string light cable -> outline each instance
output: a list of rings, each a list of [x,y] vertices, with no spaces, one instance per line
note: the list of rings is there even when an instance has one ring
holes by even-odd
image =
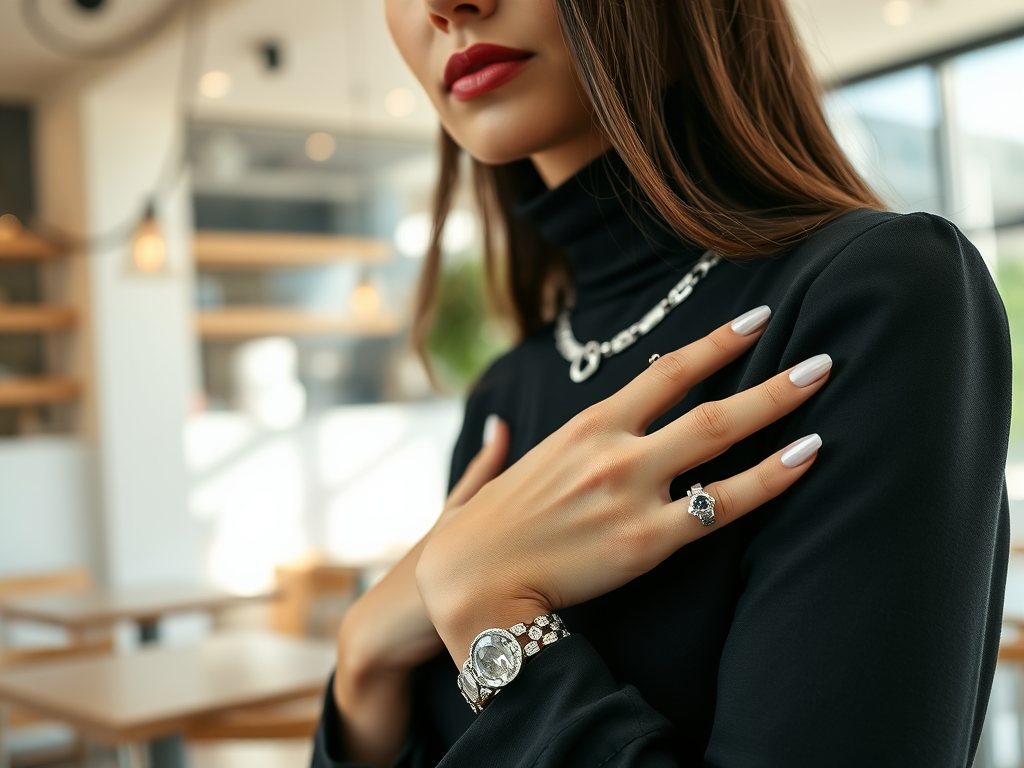
[[[25,227],[43,239],[73,250],[97,255],[126,246],[134,240],[141,225],[151,220],[160,200],[169,195],[178,185],[188,164],[189,150],[188,126],[192,112],[192,90],[203,67],[205,35],[206,0],[185,0],[181,2],[170,2],[152,21],[136,32],[140,37],[130,46],[123,40],[118,40],[118,45],[124,45],[122,52],[129,50],[151,38],[160,28],[171,23],[179,9],[185,18],[175,102],[174,114],[180,117],[179,128],[182,136],[173,135],[151,192],[143,195],[135,211],[124,222],[98,234],[79,234],[30,213],[29,207],[0,180],[0,203],[23,222]],[[39,0],[22,0],[22,11],[38,4]]]

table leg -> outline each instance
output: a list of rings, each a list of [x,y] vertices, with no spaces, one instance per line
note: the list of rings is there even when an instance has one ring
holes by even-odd
[[[117,747],[117,758],[118,768],[150,768],[149,761],[148,751],[145,744],[137,743],[123,744]]]
[[[188,762],[185,740],[181,736],[173,735],[148,742],[149,768],[187,768]]]
[[[141,644],[145,645],[155,643],[159,641],[159,619],[139,621],[139,639]]]
[[[10,755],[6,737],[9,726],[9,706],[4,702],[0,701],[0,768],[10,768]]]
[[[184,741],[180,736],[174,735],[150,741],[145,747],[147,761],[144,766],[133,766],[130,768],[187,768],[187,755]],[[159,642],[159,619],[139,621],[139,637],[141,645],[151,645]]]

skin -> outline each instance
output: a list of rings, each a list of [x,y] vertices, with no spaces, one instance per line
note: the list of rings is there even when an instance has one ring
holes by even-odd
[[[471,463],[429,534],[349,610],[338,635],[338,665],[333,692],[340,714],[350,760],[376,766],[388,766],[400,751],[408,727],[410,670],[446,648],[459,668],[475,635],[488,627],[504,627],[602,595],[649,571],[677,549],[716,530],[783,492],[812,466],[815,456],[795,469],[782,466],[779,452],[748,471],[706,487],[716,499],[716,525],[707,528],[686,512],[687,499],[673,502],[668,494],[671,480],[795,409],[821,388],[829,376],[800,389],[783,374],[724,401],[704,404],[652,435],[644,436],[650,423],[684,397],[690,388],[752,347],[763,330],[742,337],[726,325],[707,337],[663,357],[614,396],[582,412],[502,474],[508,449],[509,429],[500,422],[494,436]],[[549,187],[566,180],[610,146],[596,126],[559,30],[552,0],[480,0],[470,3],[436,0],[385,0],[388,25],[401,54],[430,97],[446,130],[470,155],[486,163],[504,163],[529,157]],[[533,51],[534,57],[516,77],[486,94],[461,102],[445,90],[442,73],[450,55],[480,41]]]
[[[503,164],[530,156],[547,186],[557,186],[609,147],[609,143],[593,120],[592,110],[563,41],[552,0],[479,0],[470,4],[447,0],[386,0],[385,9],[389,29],[401,55],[430,98],[445,129],[472,157],[489,164]],[[450,56],[481,41],[533,52],[533,58],[520,74],[495,90],[464,102],[453,98],[443,84],[443,70]]]

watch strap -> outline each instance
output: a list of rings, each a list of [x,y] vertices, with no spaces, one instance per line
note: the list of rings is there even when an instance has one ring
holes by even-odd
[[[522,665],[530,661],[544,648],[570,635],[560,617],[554,613],[540,615],[530,622],[520,622],[505,630],[516,638],[519,643],[522,654]],[[472,658],[467,658],[457,679],[459,691],[475,713],[479,714],[491,702],[506,683],[500,687],[486,685],[481,681],[474,668]],[[491,631],[486,629],[481,635]]]

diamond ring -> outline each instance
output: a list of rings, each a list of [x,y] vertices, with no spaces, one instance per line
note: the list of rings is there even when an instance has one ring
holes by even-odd
[[[699,483],[692,486],[686,493],[689,498],[688,513],[699,518],[704,526],[711,526],[716,522],[714,510],[716,500],[702,488]]]

